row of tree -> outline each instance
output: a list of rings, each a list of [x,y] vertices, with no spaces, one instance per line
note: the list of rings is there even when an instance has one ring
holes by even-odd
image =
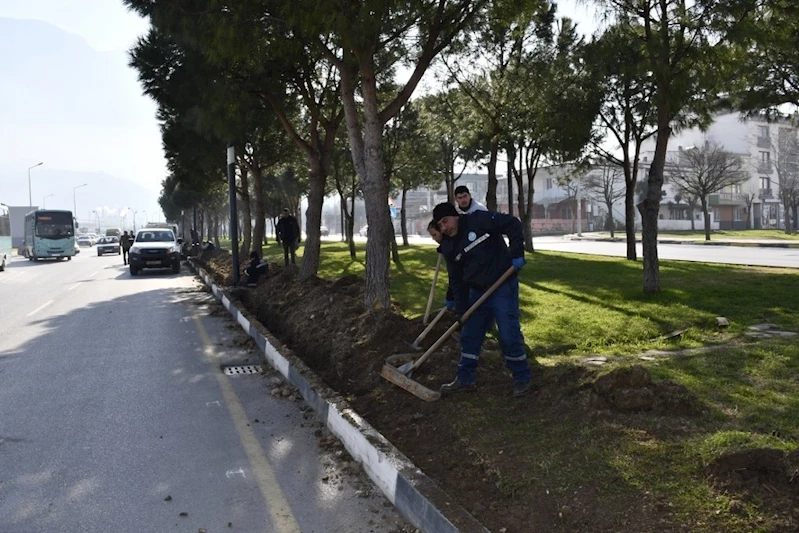
[[[387,202],[390,193],[445,181],[450,191],[462,167],[471,162],[485,163],[489,177],[487,206],[495,210],[498,156],[505,153],[509,179],[509,203],[524,221],[526,248],[532,250],[531,224],[535,174],[541,164],[601,162],[617,166],[623,174],[629,259],[635,259],[635,208],[641,212],[643,231],[643,285],[646,292],[658,292],[657,224],[669,137],[676,128],[708,125],[714,112],[724,108],[752,112],[799,103],[798,52],[793,42],[799,26],[799,11],[792,0],[597,0],[610,25],[587,42],[568,19],[558,19],[555,4],[542,0],[363,0],[359,2],[304,0],[124,0],[129,7],[150,18],[152,29],[131,51],[131,64],[138,70],[145,92],[157,101],[170,175],[164,182],[162,203],[173,211],[197,202],[217,206],[224,190],[224,148],[231,140],[237,146],[238,192],[242,205],[246,249],[263,238],[263,221],[285,205],[298,208],[300,196],[307,195],[305,253],[300,276],[313,276],[318,269],[322,201],[330,191],[339,191],[350,228],[355,195],[363,195],[369,232],[366,262],[366,305],[372,307],[389,306],[389,253],[395,240]],[[655,138],[655,154],[645,179],[639,179],[639,154],[644,140]],[[435,74],[441,90],[413,101],[411,97],[428,69]],[[639,180],[646,186],[636,201]]]

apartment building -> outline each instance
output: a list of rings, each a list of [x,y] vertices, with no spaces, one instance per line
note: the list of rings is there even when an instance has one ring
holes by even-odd
[[[729,152],[740,155],[743,162],[743,170],[750,176],[743,183],[730,186],[717,193],[709,195],[708,200],[713,229],[764,229],[784,227],[784,215],[780,197],[780,181],[786,179],[790,169],[795,169],[799,160],[796,144],[788,141],[797,136],[797,129],[787,116],[769,122],[764,115],[746,119],[735,113],[719,114],[705,133],[696,128],[674,133],[670,139],[668,160],[678,159],[680,150],[701,146],[706,142],[717,142]],[[681,198],[666,172],[664,176],[664,195],[661,206],[659,227],[666,229],[690,229],[689,208]],[[654,139],[644,145],[641,156],[644,177],[654,150]],[[700,228],[703,222],[701,210],[694,210],[693,215]]]

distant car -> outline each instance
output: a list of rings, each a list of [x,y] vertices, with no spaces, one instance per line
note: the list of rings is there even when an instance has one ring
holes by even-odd
[[[97,234],[93,233],[89,233],[88,235],[90,238],[92,242],[92,246],[93,246],[97,243],[99,238]]]
[[[360,228],[359,233],[360,236],[365,237],[367,236],[368,230],[368,225],[364,225],[364,226]]]
[[[321,226],[320,229],[321,236],[329,236],[330,233],[328,228],[325,226]]]
[[[101,256],[107,253],[117,254],[117,255],[121,254],[120,243],[118,237],[114,236],[107,236],[100,238],[97,244],[97,255]]]
[[[180,273],[181,249],[182,239],[177,239],[171,229],[145,228],[137,232],[129,252],[129,267],[131,275],[135,276],[141,270],[145,268],[171,268],[174,274]]]
[[[79,246],[86,246],[90,247],[94,245],[94,243],[91,237],[87,234],[82,234],[78,236],[77,241],[76,241]]]

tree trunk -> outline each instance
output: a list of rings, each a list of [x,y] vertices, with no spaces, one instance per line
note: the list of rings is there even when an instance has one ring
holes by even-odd
[[[625,223],[627,259],[633,261],[637,261],[636,235],[635,226],[635,187],[627,186],[625,194]]]
[[[513,199],[513,177],[515,166],[516,152],[515,147],[512,142],[508,142],[507,159],[507,177],[508,199],[508,213],[512,216],[514,212]],[[520,217],[521,219],[521,212]]]
[[[537,169],[537,164],[535,165],[536,169],[534,171],[534,166],[528,163],[526,168],[528,187],[526,197],[522,193],[524,190],[520,179],[519,186],[519,191],[518,195],[520,199],[525,197],[524,210],[524,216],[522,217],[524,241],[524,250],[530,253],[534,252],[532,224],[532,218],[534,207],[534,180]],[[520,215],[522,205],[520,201]]]
[[[667,106],[661,103],[658,112],[658,128],[655,151],[649,172],[646,197],[638,206],[642,219],[643,277],[643,289],[645,293],[655,293],[660,291],[659,276],[658,243],[658,218],[660,207],[662,184],[668,142],[670,134],[669,119],[669,114]],[[666,98],[665,94],[662,98]]]
[[[240,236],[243,240],[240,249],[240,257],[245,257],[249,256],[252,236],[252,223],[250,199],[249,186],[249,173],[245,165],[238,165],[240,169],[240,186],[239,190],[240,204],[240,217],[241,221],[240,230]]]
[[[265,208],[264,204],[265,200],[263,185],[263,176],[261,168],[257,165],[252,168],[253,176],[253,188],[255,199],[255,208],[254,216],[255,222],[253,230],[253,249],[259,251],[259,256],[263,245],[265,241]]]
[[[783,198],[784,222],[784,234],[791,234],[791,212],[790,195],[784,195]]]
[[[497,200],[496,193],[498,181],[497,180],[497,168],[499,145],[499,141],[498,136],[494,136],[491,141],[490,148],[490,154],[488,168],[488,180],[486,196],[486,206],[489,211],[497,211]]]
[[[406,200],[407,192],[407,188],[403,185],[401,201],[400,218],[401,230],[403,245],[405,247],[409,246],[407,227]]]
[[[304,246],[302,263],[298,274],[300,279],[309,279],[317,274],[320,262],[321,230],[321,220],[325,189],[326,175],[321,162],[318,158],[309,158],[311,165],[311,171],[309,179],[308,210],[305,218],[306,226],[306,235]]]
[[[398,247],[396,242],[396,238],[392,238],[391,243],[391,249],[392,259],[395,264],[399,266],[401,263],[400,258],[398,252]]]
[[[389,309],[391,304],[389,280],[389,250],[394,237],[388,205],[389,186],[384,173],[383,124],[378,111],[377,81],[371,56],[363,56],[357,69],[361,80],[360,88],[361,102],[357,105],[355,99],[354,70],[347,64],[342,65],[341,89],[351,153],[355,169],[361,179],[361,189],[363,193],[368,231],[365,272],[365,307],[370,310],[379,309]]]
[[[704,195],[700,200],[703,214],[704,218],[704,225],[705,241],[711,241],[710,232],[710,220],[708,207],[707,200]]]
[[[356,201],[355,177],[353,177],[353,185],[351,195],[351,209],[349,212],[347,221],[348,231],[348,240],[351,258],[356,259],[356,252],[354,240],[354,217]]]

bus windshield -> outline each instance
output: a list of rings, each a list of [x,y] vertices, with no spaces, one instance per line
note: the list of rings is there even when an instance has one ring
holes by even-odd
[[[35,233],[37,237],[48,238],[57,238],[72,237],[74,233],[74,227],[71,213],[67,212],[60,213],[56,212],[37,214],[36,221],[36,229]]]

